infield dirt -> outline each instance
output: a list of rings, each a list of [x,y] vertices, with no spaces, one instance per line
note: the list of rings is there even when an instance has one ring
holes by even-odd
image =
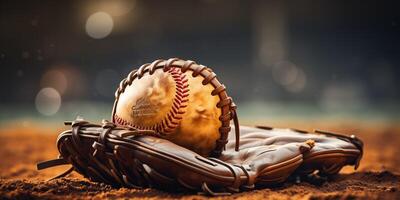
[[[57,135],[62,131],[61,127],[56,129],[34,127],[20,128],[14,124],[10,124],[1,128],[0,133],[0,199],[124,199],[128,198],[145,199],[206,199],[210,197],[188,193],[184,194],[175,194],[152,189],[139,189],[113,188],[105,184],[90,182],[75,172],[65,178],[46,182],[45,180],[66,170],[68,166],[49,169],[41,171],[36,171],[36,163],[42,161],[54,158],[58,155],[55,144]],[[373,124],[331,125],[334,123],[313,123],[312,126],[318,126],[322,129],[355,134],[365,142],[364,156],[359,169],[355,171],[350,167],[345,167],[340,174],[328,181],[320,184],[305,182],[288,182],[280,186],[269,188],[259,188],[253,191],[244,192],[222,197],[213,197],[217,199],[400,199],[400,126]],[[294,127],[309,130],[310,126],[299,123],[285,125],[275,124],[279,127]]]

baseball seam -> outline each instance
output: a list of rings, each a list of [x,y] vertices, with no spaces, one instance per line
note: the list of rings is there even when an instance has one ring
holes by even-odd
[[[183,114],[185,113],[185,108],[187,107],[189,92],[189,87],[188,80],[185,74],[180,69],[175,67],[170,67],[167,72],[170,74],[174,81],[176,86],[175,91],[176,89],[174,100],[173,98],[172,106],[170,110],[162,121],[152,126],[139,126],[132,123],[124,119],[116,114],[114,115],[114,119],[118,124],[131,126],[135,128],[141,129],[154,130],[161,133],[170,133],[174,131],[178,126]]]

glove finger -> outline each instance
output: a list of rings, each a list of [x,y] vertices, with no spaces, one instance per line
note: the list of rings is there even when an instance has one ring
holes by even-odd
[[[242,126],[241,132],[240,149],[243,150],[252,147],[268,146],[271,147],[279,146],[292,143],[299,143],[307,141],[314,141],[314,147],[309,151],[304,153],[304,162],[296,173],[303,174],[309,174],[318,169],[321,174],[328,175],[337,174],[344,165],[355,165],[356,168],[362,156],[362,142],[356,138],[347,137],[337,134],[325,135],[309,133],[302,131],[291,129],[283,129],[271,128],[263,129],[247,127]],[[227,145],[227,150],[231,152],[234,147],[234,143],[230,141]]]
[[[301,174],[308,174],[312,173],[316,170],[318,170],[320,175],[327,176],[337,174],[344,166],[349,165],[355,165],[355,169],[357,167],[362,155],[362,150],[351,142],[343,140],[338,138],[330,137],[325,137],[321,138],[321,135],[310,134],[311,138],[315,139],[316,141],[314,148],[304,154],[304,162],[298,171]]]

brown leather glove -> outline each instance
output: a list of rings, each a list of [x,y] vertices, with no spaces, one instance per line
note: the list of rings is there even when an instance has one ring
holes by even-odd
[[[186,189],[204,192],[211,195],[227,194],[251,189],[256,185],[267,185],[281,183],[294,173],[302,175],[313,173],[316,169],[323,175],[331,175],[336,173],[345,165],[357,165],[362,155],[362,142],[354,137],[347,137],[335,134],[321,135],[304,133],[290,129],[282,129],[241,127],[240,151],[235,151],[235,141],[232,137],[226,145],[226,149],[219,158],[206,158],[164,139],[152,136],[155,132],[115,126],[112,122],[104,121],[102,125],[91,124],[82,120],[77,120],[71,123],[72,129],[59,134],[57,145],[61,158],[37,164],[39,169],[65,164],[72,164],[72,168],[58,177],[63,176],[74,170],[93,181],[104,182],[119,187],[154,187],[169,190],[179,190]]]

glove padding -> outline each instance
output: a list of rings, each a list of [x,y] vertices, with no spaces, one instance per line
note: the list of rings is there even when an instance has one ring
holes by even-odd
[[[62,177],[74,170],[93,181],[102,182],[118,187],[128,187],[135,188],[154,187],[169,190],[180,190],[187,189],[206,193],[212,195],[223,195],[251,189],[256,185],[268,185],[281,183],[287,180],[292,174],[305,175],[310,174],[318,170],[320,175],[329,176],[338,173],[344,165],[353,165],[357,166],[362,156],[362,142],[354,137],[347,137],[331,133],[319,134],[311,134],[291,129],[255,128],[241,126],[240,150],[235,152],[235,141],[232,133],[225,150],[219,158],[205,158],[192,151],[177,145],[167,140],[158,137],[156,132],[144,130],[139,130],[127,127],[119,127],[109,121],[103,121],[102,125],[92,124],[80,119],[70,123],[73,129],[61,133],[57,140],[57,147],[60,153],[59,159],[51,160],[38,164],[38,170],[62,164],[72,164],[71,169],[54,178]]]

